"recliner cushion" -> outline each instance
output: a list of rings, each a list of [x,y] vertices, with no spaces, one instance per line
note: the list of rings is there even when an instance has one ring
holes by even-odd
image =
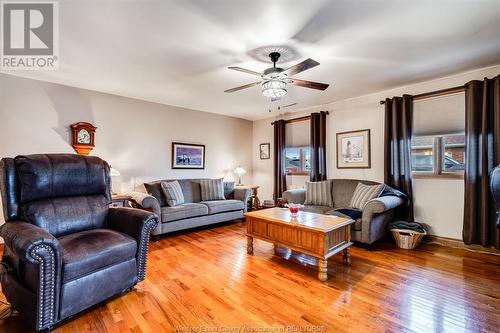
[[[91,196],[80,196],[51,198],[43,199],[21,204],[20,209],[20,216],[28,222],[41,228],[47,231],[54,236],[57,237],[72,233],[92,229],[105,228],[109,206],[107,198],[103,195],[93,195]]]
[[[244,204],[242,201],[238,200],[213,200],[209,201],[203,201],[199,203],[206,205],[208,208],[208,214],[211,214],[209,215],[225,212],[243,210],[244,208]]]
[[[189,218],[206,215],[208,215],[208,207],[200,203],[185,203],[173,207],[165,206],[161,208],[161,219],[162,223],[174,221]]]
[[[63,282],[67,282],[113,265],[135,258],[137,250],[137,244],[136,240],[129,236],[113,230],[105,229],[94,229],[75,233],[65,236],[63,236],[58,239],[62,250],[63,272],[62,271]]]

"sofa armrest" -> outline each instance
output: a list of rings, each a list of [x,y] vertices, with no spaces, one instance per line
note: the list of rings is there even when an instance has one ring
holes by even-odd
[[[152,212],[158,216],[160,219],[161,217],[161,208],[159,203],[157,199],[153,196],[149,194],[141,192],[134,191],[128,193],[132,198],[140,207],[141,208]]]
[[[54,324],[57,313],[58,314],[60,281],[62,262],[62,256],[59,241],[53,236],[43,229],[29,223],[20,221],[8,221],[0,229],[0,235],[5,241],[4,260],[8,257],[9,251],[14,257],[31,264],[38,265],[38,273],[36,327],[37,330],[42,330],[50,327]]]
[[[365,243],[370,244],[385,233],[386,224],[393,218],[393,212],[390,211],[404,203],[401,198],[394,196],[385,196],[373,199],[368,202],[363,209],[362,214],[361,237],[361,241]]]
[[[143,210],[131,208],[125,208],[110,208],[108,212],[108,228],[127,234],[137,240],[138,246],[136,255],[138,280],[140,281],[144,280],[147,260],[147,253],[150,233],[158,225],[158,217],[156,214]]]
[[[363,215],[367,214],[367,215],[371,216],[378,213],[382,213],[386,211],[397,207],[403,203],[403,201],[401,198],[394,196],[385,196],[383,197],[376,198],[369,201],[368,202],[363,209]]]
[[[247,212],[248,208],[248,201],[250,197],[252,194],[252,190],[249,188],[234,188],[234,199],[242,201],[244,204],[244,212]]]
[[[288,203],[303,204],[305,203],[306,195],[306,190],[304,189],[293,189],[283,192],[283,193],[282,197],[284,201]]]

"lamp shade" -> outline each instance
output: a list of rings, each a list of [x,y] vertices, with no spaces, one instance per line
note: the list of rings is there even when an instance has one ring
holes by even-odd
[[[234,173],[239,175],[244,174],[246,174],[246,170],[243,167],[239,166],[234,170]]]

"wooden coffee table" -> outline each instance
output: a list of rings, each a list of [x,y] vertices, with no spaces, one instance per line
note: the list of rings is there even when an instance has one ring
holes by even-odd
[[[350,230],[354,220],[348,218],[305,212],[299,212],[298,218],[292,218],[287,208],[271,208],[262,210],[246,213],[247,234],[247,253],[253,256],[253,239],[255,238],[270,242],[275,245],[281,245],[295,251],[303,253],[315,257],[319,259],[319,272],[318,276],[319,280],[324,281],[328,280],[327,269],[327,262],[328,258],[342,251],[345,264],[350,264],[350,259],[349,248],[352,244],[350,237]]]

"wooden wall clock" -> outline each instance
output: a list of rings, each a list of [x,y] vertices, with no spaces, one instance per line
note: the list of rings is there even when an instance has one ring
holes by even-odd
[[[72,133],[72,145],[76,152],[81,155],[88,155],[92,150],[95,146],[94,135],[97,128],[91,124],[87,122],[79,122],[71,125]]]

